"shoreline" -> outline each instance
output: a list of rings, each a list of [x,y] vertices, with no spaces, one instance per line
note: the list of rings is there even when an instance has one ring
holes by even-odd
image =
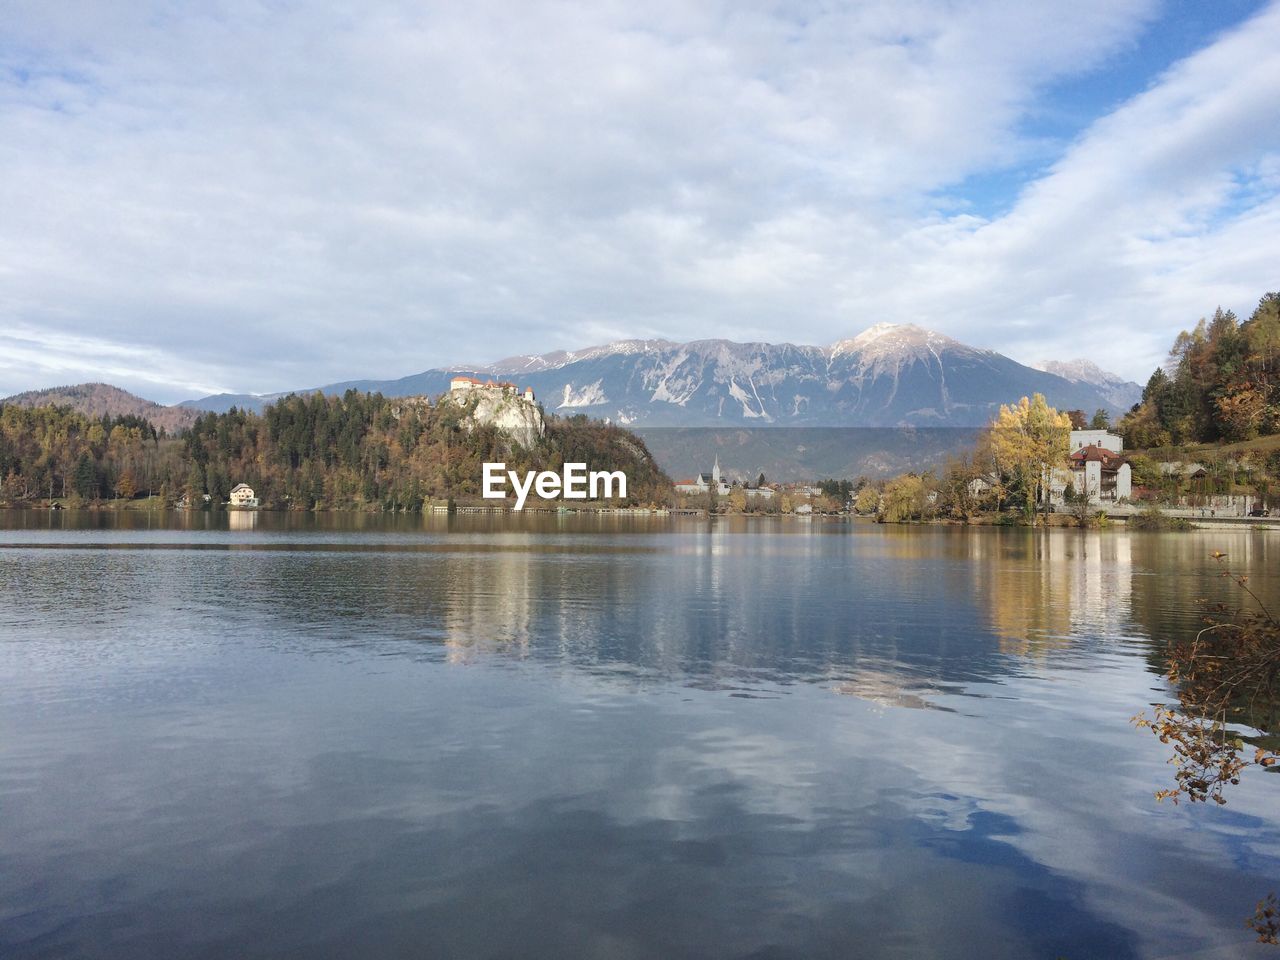
[[[162,516],[177,515],[185,517],[223,513],[227,515],[262,514],[280,516],[373,516],[472,517],[633,517],[695,519],[708,521],[747,520],[881,525],[887,527],[962,527],[1034,530],[1075,530],[1178,533],[1212,530],[1280,531],[1280,517],[1187,517],[1179,515],[1161,515],[1176,525],[1143,528],[1130,522],[1143,514],[1104,515],[1103,522],[1080,523],[1078,518],[1061,513],[1037,516],[1034,523],[1027,524],[1010,514],[978,514],[966,521],[953,518],[882,521],[873,516],[851,513],[782,513],[716,512],[680,507],[534,506],[517,511],[510,506],[459,504],[450,510],[428,507],[421,510],[392,510],[345,507],[301,509],[256,507],[252,508],[220,507],[212,510],[152,506],[145,499],[126,504],[111,502],[66,506],[60,503],[0,503],[0,512],[44,514],[81,513],[96,515]]]

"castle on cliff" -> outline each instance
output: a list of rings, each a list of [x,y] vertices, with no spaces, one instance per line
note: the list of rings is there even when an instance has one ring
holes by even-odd
[[[484,381],[464,375],[454,376],[450,381],[450,394],[459,394],[474,391],[483,391],[489,394],[507,397],[520,398],[531,404],[535,403],[535,397],[532,387],[525,387],[522,393],[516,384],[510,382],[490,381]]]

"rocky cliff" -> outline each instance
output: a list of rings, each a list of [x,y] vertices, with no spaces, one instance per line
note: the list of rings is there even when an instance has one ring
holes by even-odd
[[[541,408],[535,403],[503,391],[479,389],[460,393],[446,393],[439,403],[443,405],[454,405],[466,412],[460,424],[469,432],[479,426],[491,426],[506,435],[527,450],[531,450],[546,433],[546,426]]]

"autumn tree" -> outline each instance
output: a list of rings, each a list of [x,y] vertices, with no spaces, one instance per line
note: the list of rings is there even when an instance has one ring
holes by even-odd
[[[859,491],[855,500],[854,508],[857,513],[864,515],[874,514],[878,511],[880,498],[877,490],[868,483]]]
[[[1131,447],[1242,440],[1280,431],[1280,294],[1269,293],[1262,297],[1249,319],[1241,323],[1231,311],[1218,308],[1212,316],[1177,334],[1165,366],[1152,373],[1138,405],[1123,418],[1118,427]]]
[[[978,512],[983,496],[984,481],[972,455],[962,455],[949,461],[943,471],[939,485],[939,505],[953,518],[966,523]]]
[[[1280,623],[1248,585],[1248,578],[1231,573],[1225,566],[1226,555],[1216,551],[1211,555],[1223,567],[1222,575],[1232,580],[1248,599],[1248,606],[1236,608],[1222,602],[1208,606],[1203,619],[1205,626],[1190,638],[1168,644],[1165,675],[1177,693],[1178,705],[1155,705],[1152,718],[1140,713],[1133,722],[1173,748],[1174,784],[1155,793],[1158,800],[1226,803],[1225,789],[1238,783],[1247,767],[1269,768],[1280,764]],[[1254,916],[1248,922],[1263,943],[1280,944],[1280,907],[1273,893],[1258,903]]]
[[[929,491],[923,476],[916,474],[907,474],[888,481],[880,498],[878,518],[882,523],[898,523],[922,519],[929,513]]]
[[[117,497],[127,500],[131,500],[135,495],[137,491],[137,485],[132,473],[127,470],[118,475],[115,485],[115,490]]]
[[[1215,416],[1223,439],[1229,442],[1256,438],[1267,411],[1266,395],[1259,389],[1252,386],[1243,386],[1233,391],[1216,397],[1214,401]]]
[[[1011,479],[1020,491],[1023,509],[1028,519],[1034,514],[1036,503],[1042,500],[1048,505],[1047,486],[1052,470],[1065,464],[1069,452],[1070,422],[1069,418],[1048,405],[1043,395],[1037,393],[1031,398],[1023,397],[1017,404],[1003,405],[988,431],[988,444],[998,472]]]

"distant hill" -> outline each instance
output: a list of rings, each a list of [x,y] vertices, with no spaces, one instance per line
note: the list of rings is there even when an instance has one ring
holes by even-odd
[[[2,399],[0,403],[13,404],[27,407],[66,406],[88,417],[99,418],[105,414],[113,416],[135,415],[172,434],[188,428],[200,414],[199,410],[178,406],[164,406],[137,396],[122,389],[105,383],[87,383],[24,392]]]
[[[706,340],[683,343],[660,340],[627,340],[585,349],[511,358],[484,366],[440,368],[394,380],[356,380],[310,388],[334,396],[352,388],[391,396],[432,395],[445,392],[452,375],[509,378],[532,388],[548,411],[563,414],[581,413],[631,427],[969,427],[985,425],[1002,404],[1039,391],[1057,408],[1124,412],[1132,402],[1121,387],[1140,389],[1115,378],[1096,383],[1073,368],[1070,376],[1034,369],[993,351],[974,348],[939,333],[910,324],[877,324],[855,337],[824,346]],[[233,406],[257,411],[283,394],[210,396],[183,405],[222,413]]]

